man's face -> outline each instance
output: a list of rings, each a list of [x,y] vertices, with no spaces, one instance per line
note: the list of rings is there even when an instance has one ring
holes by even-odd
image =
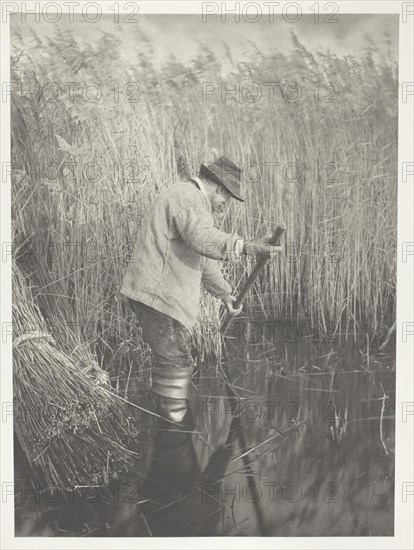
[[[212,206],[212,215],[214,222],[214,227],[219,228],[221,228],[226,212],[227,208],[223,205],[220,205],[216,206]]]
[[[210,199],[212,207],[212,213],[215,227],[220,228],[227,211],[231,196],[230,194],[224,187],[220,186],[217,193],[214,193],[212,199]]]
[[[231,195],[224,186],[219,185],[216,189],[215,194],[214,192],[210,198],[211,205],[213,210],[217,209],[221,207],[222,208],[227,206],[231,197]]]

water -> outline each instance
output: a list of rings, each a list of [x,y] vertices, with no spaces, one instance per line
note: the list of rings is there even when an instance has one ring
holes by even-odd
[[[255,360],[251,351],[249,363],[238,360],[234,384],[253,390],[252,394],[243,391],[245,407],[241,415],[248,450],[256,448],[247,455],[254,475],[254,483],[250,485],[244,473],[236,471],[244,468],[243,459],[231,460],[218,499],[232,510],[223,509],[220,531],[230,534],[260,534],[286,536],[393,535],[394,405],[394,376],[392,360],[384,355],[371,357],[370,372],[366,370],[366,359],[351,345],[336,348],[307,345],[285,347],[286,359],[275,365],[265,360],[266,354]],[[244,449],[240,449],[233,454],[237,457]],[[264,525],[260,528],[260,514]],[[381,415],[384,399],[385,407]]]
[[[360,342],[315,342],[313,338],[304,338],[300,342],[270,341],[247,345],[231,339],[227,342],[226,369],[240,399],[228,394],[220,366],[203,367],[195,376],[191,402],[195,426],[191,433],[164,433],[164,445],[155,439],[152,420],[143,416],[143,456],[137,467],[121,485],[113,484],[108,492],[96,502],[76,501],[76,506],[66,500],[54,506],[42,502],[16,506],[16,535],[146,536],[392,536],[394,528],[394,427],[395,355],[392,344],[386,351],[379,351],[376,342],[370,342],[368,355],[365,335],[361,335]],[[132,376],[129,383],[144,395],[141,378]]]

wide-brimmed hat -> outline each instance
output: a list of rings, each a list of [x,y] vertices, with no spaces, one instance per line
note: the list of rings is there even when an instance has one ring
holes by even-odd
[[[241,195],[241,169],[237,166],[225,156],[221,156],[220,158],[213,162],[206,164],[202,162],[200,169],[200,176],[210,178],[214,181],[223,185],[230,193],[233,197],[240,201],[245,202]]]

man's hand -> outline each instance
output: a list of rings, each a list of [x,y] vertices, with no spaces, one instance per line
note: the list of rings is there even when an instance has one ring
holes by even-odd
[[[240,307],[236,309],[233,306],[234,302],[236,301],[236,297],[232,295],[227,295],[224,299],[223,297],[223,302],[224,302],[228,312],[230,315],[235,316],[239,314],[242,310],[243,305],[240,305]]]
[[[271,234],[254,241],[246,242],[243,249],[244,254],[261,258],[274,259],[276,255],[284,250],[284,244],[274,245],[273,246],[272,241],[273,235]]]

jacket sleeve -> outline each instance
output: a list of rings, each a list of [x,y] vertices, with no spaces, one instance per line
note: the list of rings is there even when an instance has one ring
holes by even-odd
[[[207,210],[190,205],[186,205],[174,217],[175,226],[178,233],[187,245],[201,255],[216,260],[239,261],[236,253],[237,241],[241,241],[239,236],[226,233],[214,227],[214,221],[212,216]]]
[[[204,258],[202,264],[202,278],[201,278],[203,285],[209,293],[216,297],[221,299],[232,293],[232,287],[225,281],[220,268],[216,260],[213,260],[209,258]]]

